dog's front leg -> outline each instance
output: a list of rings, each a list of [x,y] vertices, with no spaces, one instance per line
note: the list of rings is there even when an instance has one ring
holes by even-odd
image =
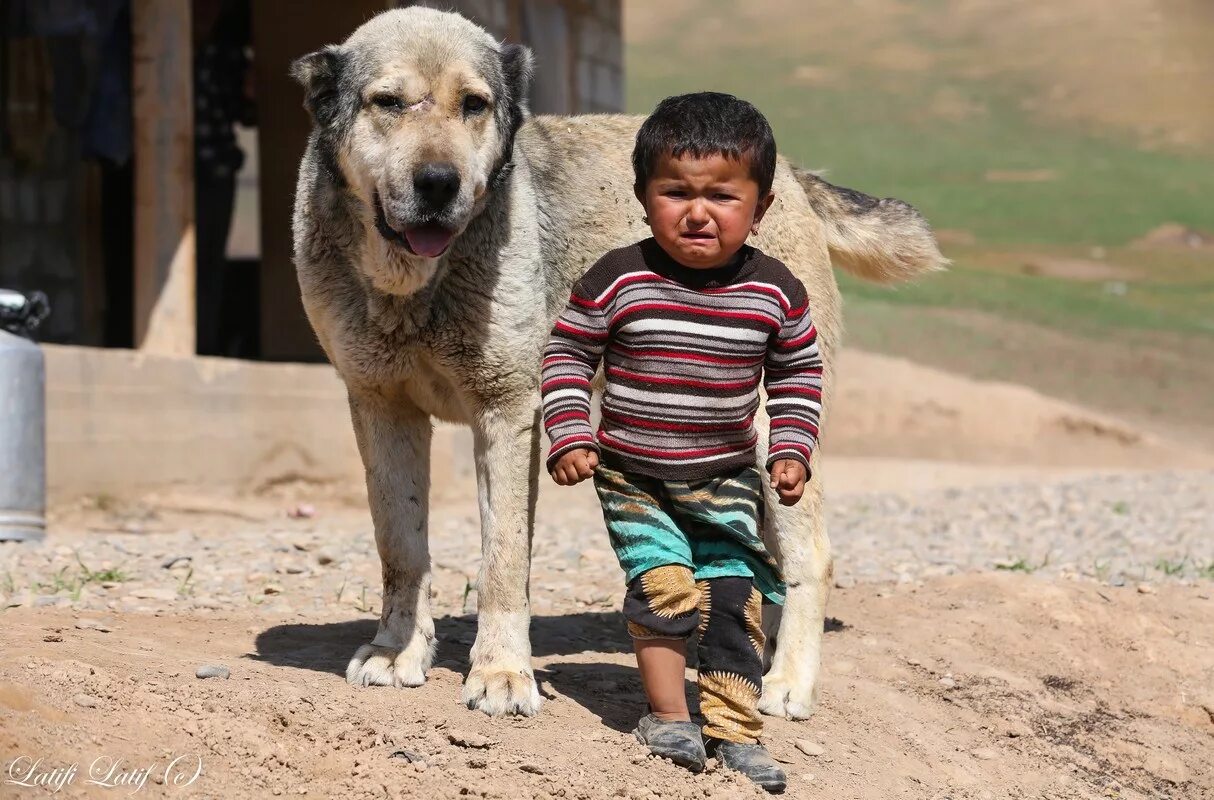
[[[817,701],[824,619],[832,572],[832,560],[822,512],[822,484],[815,465],[815,472],[799,503],[792,507],[781,506],[774,492],[767,490],[766,538],[769,543],[774,540],[787,590],[785,604],[778,619],[778,628],[774,634],[775,649],[770,658],[770,667],[764,678],[759,710],[765,714],[803,720],[811,715]]]
[[[428,509],[431,426],[429,417],[396,393],[350,392],[350,406],[356,437],[365,468],[369,503],[382,570],[383,586],[383,606],[376,636],[370,643],[361,646],[347,666],[347,680],[355,685],[421,686],[433,659],[435,647],[434,625],[430,609],[431,568],[428,544]]]
[[[536,404],[515,410],[496,408],[487,410],[473,422],[482,537],[482,560],[478,588],[478,632],[472,651],[472,665],[461,696],[467,705],[494,716],[506,714],[532,715],[538,712],[541,702],[531,663],[528,587],[532,536],[538,479],[537,470],[539,431]]]

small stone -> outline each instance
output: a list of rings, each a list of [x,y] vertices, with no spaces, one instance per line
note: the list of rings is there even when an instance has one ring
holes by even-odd
[[[86,694],[78,694],[73,697],[73,702],[77,705],[84,708],[95,708],[99,703],[98,699]]]
[[[796,748],[806,755],[813,757],[818,757],[824,755],[826,751],[823,746],[805,739],[797,739],[794,744]]]
[[[288,511],[288,516],[293,519],[308,519],[313,518],[316,514],[316,510],[313,505],[306,503],[301,503]]]
[[[75,628],[83,630],[94,630],[105,633],[111,632],[112,628],[100,621],[92,619],[82,618],[75,622]]]
[[[56,595],[42,595],[37,597],[33,600],[32,605],[35,608],[41,608],[56,605],[59,599]]]
[[[332,563],[336,560],[334,556],[331,552],[322,550],[316,554],[316,560],[318,564],[324,566]]]
[[[405,749],[398,749],[389,756],[394,759],[400,759],[410,763],[424,763],[424,758],[421,754]]]
[[[906,658],[906,663],[911,666],[916,667],[922,666],[922,661],[916,658]]]
[[[948,689],[952,689],[956,687],[957,683],[953,678],[947,676],[942,678],[938,682],[943,688]]]
[[[447,733],[449,741],[454,745],[467,748],[480,749],[486,749],[493,746],[495,742],[485,737],[475,733],[454,730]]]
[[[185,564],[191,561],[192,557],[188,555],[172,555],[163,560],[160,566],[164,569],[170,569],[179,564]]]
[[[1154,594],[1155,590],[1153,586],[1145,583],[1142,583],[1137,585],[1137,592],[1140,594]]]
[[[840,589],[850,589],[855,587],[856,583],[855,577],[847,576],[840,576],[835,579],[834,586]]]
[[[480,758],[473,758],[468,760],[468,767],[475,769],[483,769],[487,767],[488,763],[486,759]]]
[[[202,665],[197,668],[195,675],[198,679],[217,678],[229,679],[230,675],[230,669],[223,665]]]
[[[301,574],[305,572],[306,568],[300,565],[294,564],[285,566],[285,572],[288,574]]]
[[[176,590],[156,588],[141,588],[132,590],[129,596],[138,599],[168,601],[175,601],[178,597]]]
[[[119,587],[122,583],[115,581],[104,581],[99,584],[104,589],[111,589]]]
[[[283,593],[283,586],[276,584],[267,584],[263,590],[264,594],[269,595],[275,595]]]
[[[979,748],[971,751],[972,756],[980,760],[993,760],[999,757],[999,752],[991,748]]]
[[[545,774],[543,768],[537,765],[530,763],[522,763],[519,768],[522,771],[532,774],[541,775]]]

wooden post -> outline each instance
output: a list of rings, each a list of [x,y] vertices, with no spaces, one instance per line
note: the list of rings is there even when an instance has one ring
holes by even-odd
[[[196,343],[191,5],[189,0],[132,0],[135,180],[134,313],[135,344],[140,350],[171,355],[194,355]]]

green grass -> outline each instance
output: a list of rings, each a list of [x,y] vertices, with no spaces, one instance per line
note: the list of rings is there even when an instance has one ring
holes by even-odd
[[[1011,84],[969,82],[930,71],[923,75],[897,75],[843,65],[844,85],[807,87],[787,79],[799,64],[816,62],[811,40],[800,52],[721,40],[705,53],[669,44],[673,38],[627,46],[627,108],[645,114],[664,96],[707,88],[735,93],[752,101],[770,118],[782,153],[803,166],[829,169],[828,179],[873,194],[898,197],[919,206],[935,227],[971,231],[982,243],[1123,244],[1165,222],[1177,222],[1199,228],[1214,228],[1214,154],[1179,154],[1147,151],[1116,135],[1096,136],[1077,128],[1041,121],[1019,107],[1025,89]],[[935,93],[944,88],[979,103],[985,111],[963,119],[943,119],[929,112]],[[1003,183],[986,180],[988,170],[1053,170],[1055,179],[1038,183]]]
[[[1007,274],[979,268],[961,261],[946,272],[909,285],[892,289],[880,287],[838,272],[839,284],[844,296],[896,305],[973,309],[1080,334],[1102,336],[1111,329],[1132,329],[1214,337],[1214,281],[1178,286],[1138,281],[1128,285],[1125,294],[1113,294],[1100,282],[1079,282],[1040,276]]]

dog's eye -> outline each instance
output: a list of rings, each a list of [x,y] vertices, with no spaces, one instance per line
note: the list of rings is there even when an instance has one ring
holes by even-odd
[[[386,93],[376,93],[371,99],[373,104],[381,108],[391,110],[401,110],[404,106],[402,100],[398,97],[394,95]]]
[[[489,102],[484,98],[479,96],[470,94],[465,97],[463,103],[463,111],[467,114],[479,114],[487,108]]]

